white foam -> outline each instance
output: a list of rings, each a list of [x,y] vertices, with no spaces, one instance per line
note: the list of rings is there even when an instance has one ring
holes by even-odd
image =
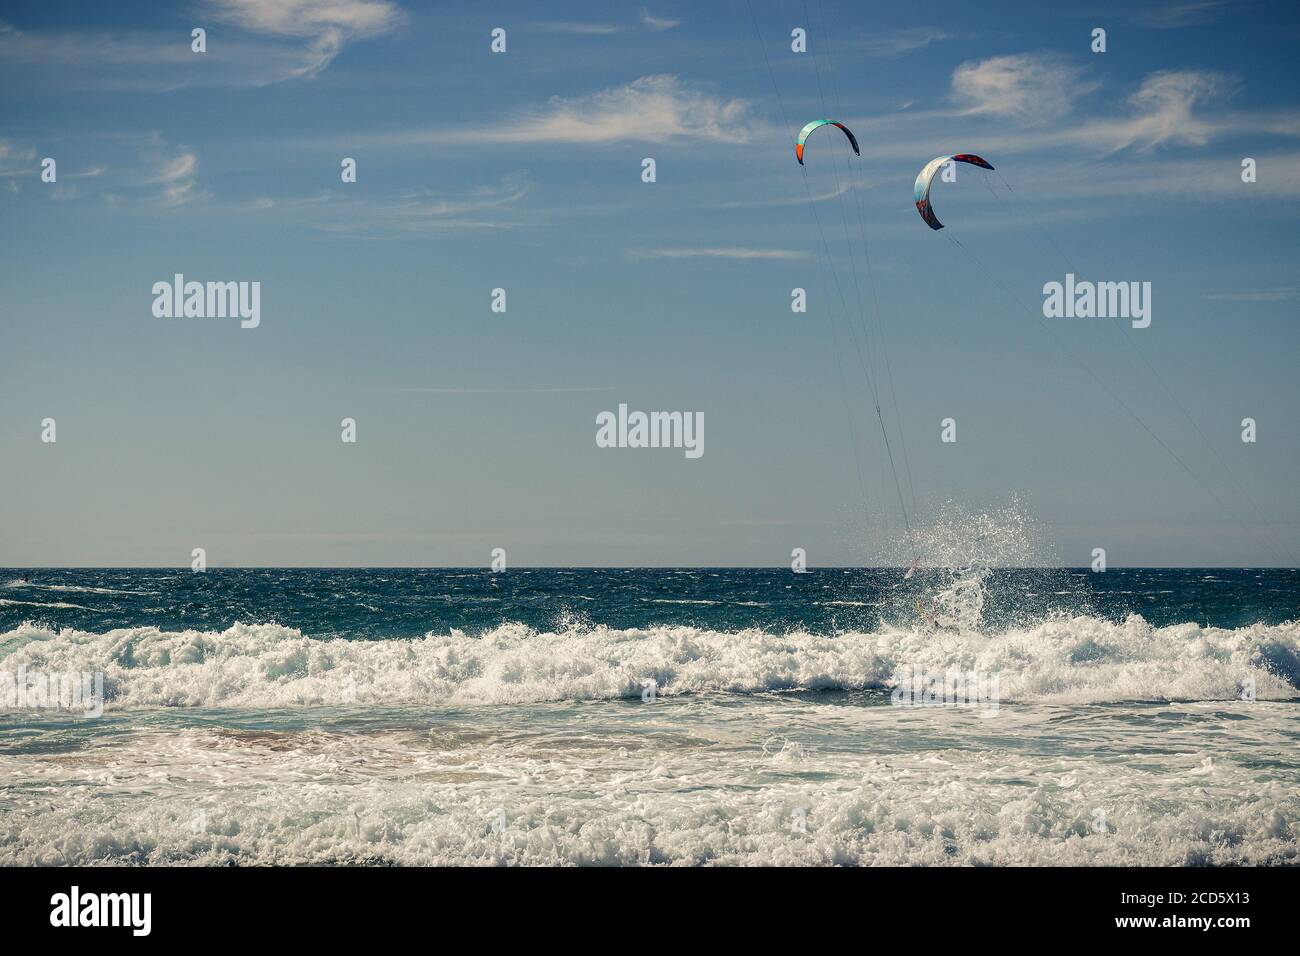
[[[98,633],[27,623],[0,636],[0,670],[104,672],[107,707],[271,707],[339,703],[453,705],[627,698],[640,696],[648,679],[665,695],[888,687],[913,669],[998,674],[1002,701],[1089,703],[1130,700],[1231,700],[1251,685],[1259,699],[1293,698],[1300,683],[1300,622],[1222,630],[1189,623],[1156,629],[1136,615],[1120,623],[1079,615],[991,636],[896,629],[828,636],[748,630],[723,632],[687,627],[612,629],[576,621],[559,632],[540,632],[512,623],[474,637],[455,631],[414,640],[363,641],[313,638],[274,623],[235,625],[223,631],[162,631],[156,628],[127,628]]]
[[[73,752],[20,751],[0,757],[0,777],[23,785],[0,795],[0,865],[169,863],[652,864],[874,865],[883,864],[1182,865],[1295,863],[1300,820],[1294,761],[1279,760],[1291,732],[1291,704],[1166,704],[1155,721],[1148,705],[1078,710],[1035,706],[988,721],[957,712],[821,706],[767,696],[718,709],[701,697],[667,703],[499,708],[459,722],[411,722],[375,730],[145,729],[84,739]]]
[[[54,608],[83,610],[102,613],[101,609],[86,606],[73,603],[53,601],[52,602],[26,601],[0,598],[0,605],[9,606],[27,606],[39,608]]]
[[[19,586],[26,587],[35,590],[118,595],[145,595],[160,593],[155,591],[127,590],[90,586],[41,584],[30,582],[19,582]]]

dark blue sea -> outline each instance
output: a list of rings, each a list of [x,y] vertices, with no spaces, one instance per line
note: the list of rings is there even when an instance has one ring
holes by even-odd
[[[843,630],[872,630],[885,621],[914,618],[915,599],[948,582],[952,571],[923,570],[909,582],[892,569],[811,569],[800,575],[785,569],[518,569],[495,574],[485,569],[213,569],[202,573],[173,569],[0,569],[0,631],[9,631],[26,621],[87,631],[151,626],[166,630],[225,629],[238,622],[282,624],[310,636],[373,640],[417,637],[456,630],[475,635],[512,622],[543,631],[576,618],[608,627],[687,626],[722,631],[752,628],[830,634]],[[1117,622],[1134,613],[1159,626],[1188,622],[1223,628],[1280,623],[1300,617],[1300,571],[1288,569],[1119,569],[1098,573],[1077,569],[992,570],[983,584],[982,625],[996,630],[1058,613],[1086,613]]]

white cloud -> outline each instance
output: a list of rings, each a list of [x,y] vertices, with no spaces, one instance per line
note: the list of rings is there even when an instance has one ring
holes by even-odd
[[[622,25],[606,23],[571,21],[540,21],[531,25],[535,28],[550,33],[597,36],[612,35],[626,32],[628,28]],[[642,8],[639,13],[639,23],[649,31],[660,32],[672,29],[680,25],[684,21],[657,17]]]
[[[293,76],[314,76],[328,66],[349,39],[373,36],[390,31],[403,20],[402,10],[386,0],[208,0],[204,9],[216,22],[228,22],[254,33],[308,39],[306,62],[293,72]]]
[[[1163,71],[1149,75],[1129,100],[1133,115],[1125,119],[1095,121],[1087,125],[1086,141],[1107,145],[1112,150],[1134,147],[1148,149],[1167,143],[1186,145],[1203,145],[1213,138],[1224,124],[1194,116],[1192,108],[1234,88],[1233,82],[1219,75],[1188,70],[1184,71]]]
[[[215,23],[232,25],[247,33],[231,42],[214,42],[211,36],[206,54],[192,53],[188,32],[133,31],[125,32],[62,31],[28,32],[0,22],[0,69],[41,70],[49,82],[81,88],[165,91],[191,86],[256,87],[290,79],[316,76],[332,62],[348,41],[388,32],[404,19],[400,8],[386,0],[206,0],[199,12]]]
[[[956,148],[977,151],[995,163],[1006,154],[1052,153],[1064,148],[1095,154],[1110,154],[1126,150],[1150,152],[1161,146],[1199,147],[1231,137],[1275,137],[1300,138],[1300,109],[1245,111],[1228,109],[1223,103],[1241,85],[1233,77],[1191,69],[1150,73],[1131,94],[1091,116],[1072,115],[1067,108],[1033,123],[1015,125],[1002,122],[991,104],[981,109],[964,108],[955,115],[939,111],[901,111],[872,117],[871,154],[878,158],[913,158],[919,154],[933,155]],[[1012,101],[1018,103],[1026,86],[1011,81]],[[849,120],[862,136],[865,127],[865,121]],[[935,123],[943,119],[942,135],[936,135]],[[1239,170],[1235,160],[1222,168]]]
[[[547,105],[479,129],[444,131],[420,135],[421,140],[440,142],[497,143],[555,143],[588,144],[634,141],[662,142],[677,138],[720,141],[747,141],[750,132],[745,125],[748,103],[743,99],[724,98],[691,88],[672,75],[643,76],[629,84],[573,98],[553,97]]]
[[[895,58],[927,47],[933,43],[952,38],[952,34],[933,28],[911,28],[875,35],[860,44],[861,48],[869,55],[881,58]]]
[[[233,23],[251,31],[287,36],[316,37],[333,31],[352,36],[372,36],[394,28],[403,16],[397,5],[386,0],[208,0],[205,10],[217,20]]]
[[[187,204],[199,197],[196,188],[196,176],[198,164],[198,157],[194,152],[185,150],[161,155],[156,161],[156,173],[148,182],[161,188],[160,199],[164,205],[173,207]]]
[[[643,7],[640,11],[640,19],[643,25],[649,29],[657,32],[669,30],[681,25],[683,21],[679,20],[656,17]]]
[[[98,195],[115,204],[127,201],[172,207],[185,205],[209,197],[199,189],[197,180],[198,156],[193,150],[168,144],[159,133],[144,135],[116,134],[95,139],[94,151],[108,150],[113,157],[114,183],[125,195],[102,192],[109,165],[99,164],[82,169],[71,168],[61,160],[58,167],[59,185],[50,193],[53,199],[69,200]],[[38,178],[40,174],[37,152],[30,146],[17,146],[12,141],[0,140],[0,178]],[[135,155],[129,160],[113,150],[124,146]],[[82,181],[80,186],[67,181]]]
[[[622,32],[623,28],[617,25],[598,23],[589,23],[566,21],[545,21],[532,24],[535,28],[544,32],[564,34],[585,35],[610,35]]]
[[[695,248],[665,248],[645,250],[628,250],[628,256],[634,259],[687,258],[719,258],[741,260],[783,260],[808,258],[806,253],[793,250],[734,247],[699,247]]]
[[[995,57],[979,61],[969,61],[958,66],[952,75],[952,96],[963,114],[1015,119],[1029,123],[1039,123],[1069,114],[1075,100],[1097,88],[1099,83],[1083,80],[1082,70],[1061,56],[1048,53],[1030,53]]]
[[[24,72],[23,82],[94,90],[167,91],[193,86],[256,87],[298,76],[319,62],[319,56],[282,41],[245,38],[233,45],[220,45],[199,56],[191,51],[188,34],[83,32],[79,31],[29,33],[0,22],[0,70]],[[39,80],[30,77],[32,71],[40,71]]]
[[[552,97],[545,105],[523,110],[481,126],[399,131],[369,135],[365,141],[372,146],[428,146],[541,143],[587,145],[623,142],[665,142],[676,139],[728,142],[748,142],[753,131],[748,116],[748,100],[718,96],[689,86],[672,75],[644,76],[628,84],[574,97]],[[355,146],[355,135],[346,142]]]

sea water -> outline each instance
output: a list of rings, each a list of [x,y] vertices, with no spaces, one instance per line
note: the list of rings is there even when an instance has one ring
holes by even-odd
[[[898,569],[474,570],[0,570],[0,673],[101,679],[102,714],[48,700],[0,701],[0,864],[1193,864],[1296,864],[1300,847],[1300,575],[1296,570],[1109,570],[926,568],[906,582]],[[916,675],[964,675],[994,701],[910,693]]]

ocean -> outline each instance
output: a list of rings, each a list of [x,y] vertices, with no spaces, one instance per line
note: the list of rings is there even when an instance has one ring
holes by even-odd
[[[1300,571],[1271,569],[925,569],[907,581],[899,569],[812,569],[803,574],[771,569],[520,569],[0,570],[0,864],[1085,865],[1280,865],[1300,861]]]

